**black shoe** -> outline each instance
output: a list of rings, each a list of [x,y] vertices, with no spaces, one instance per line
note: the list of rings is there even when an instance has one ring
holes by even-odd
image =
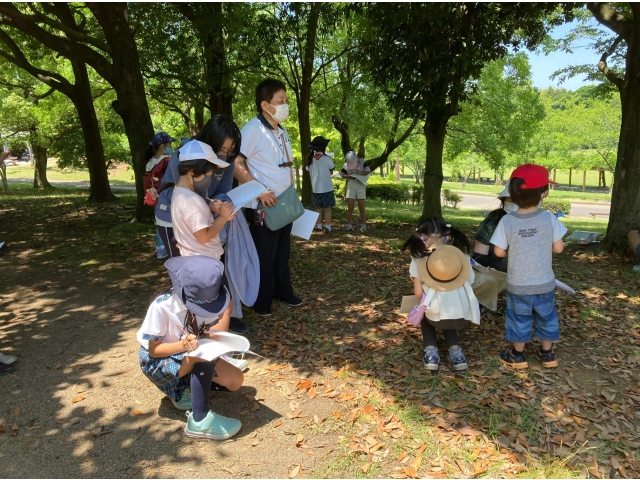
[[[263,317],[269,317],[271,316],[271,312],[270,308],[263,310],[255,309],[254,307],[254,311],[258,316]]]
[[[0,375],[9,374],[15,371],[15,367],[11,364],[0,363]]]
[[[229,327],[229,331],[236,334],[243,335],[247,333],[249,329],[248,328],[246,324],[239,319],[237,318],[231,317],[230,320]]]
[[[295,307],[303,305],[303,300],[295,296],[294,296],[287,300],[282,300],[286,303],[291,307]]]

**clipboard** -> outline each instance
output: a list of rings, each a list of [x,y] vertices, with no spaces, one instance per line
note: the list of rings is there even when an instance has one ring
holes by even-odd
[[[411,312],[412,308],[420,304],[421,300],[421,296],[413,295],[408,296],[402,296],[402,303],[400,309],[400,313],[405,313],[407,314]]]

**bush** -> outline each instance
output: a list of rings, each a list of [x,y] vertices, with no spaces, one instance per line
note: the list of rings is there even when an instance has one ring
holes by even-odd
[[[443,189],[442,192],[443,199],[445,204],[454,208],[456,208],[458,203],[462,201],[462,197],[458,194],[448,189]]]
[[[553,199],[545,198],[542,203],[542,209],[547,210],[555,214],[560,210],[566,215],[570,215],[569,214],[571,207],[571,202],[568,200],[564,200],[552,198]]]
[[[367,187],[367,198],[376,199],[389,202],[405,203],[411,198],[410,188],[408,185],[389,180],[382,179],[378,176],[370,175]],[[346,198],[346,180],[340,179],[332,178],[336,197]]]

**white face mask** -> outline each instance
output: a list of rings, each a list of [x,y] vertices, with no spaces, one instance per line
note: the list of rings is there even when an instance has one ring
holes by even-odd
[[[279,123],[283,123],[288,119],[289,113],[289,105],[285,103],[281,105],[276,106],[269,104],[271,106],[276,110],[274,114],[269,113],[275,121]]]
[[[517,211],[520,208],[514,203],[509,201],[505,201],[504,206],[504,208],[505,212],[510,213]]]

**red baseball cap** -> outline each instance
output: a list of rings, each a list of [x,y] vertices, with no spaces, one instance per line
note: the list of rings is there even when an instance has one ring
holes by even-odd
[[[550,184],[557,184],[557,182],[551,181],[549,178],[549,171],[544,167],[539,165],[529,164],[525,164],[516,168],[511,175],[510,179],[517,178],[523,179],[526,182],[519,187],[522,189],[535,189]]]

